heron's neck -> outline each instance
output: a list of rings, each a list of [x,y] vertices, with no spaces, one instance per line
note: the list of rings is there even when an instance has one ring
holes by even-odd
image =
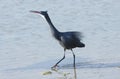
[[[49,18],[48,13],[45,17],[45,18],[47,22],[50,26],[51,30],[55,32],[59,32],[58,31],[54,26],[51,21],[50,16]]]
[[[50,18],[48,14],[45,16],[45,18],[50,27],[52,33],[55,38],[58,39],[59,36],[57,36],[61,33],[54,27],[53,23],[52,23]]]

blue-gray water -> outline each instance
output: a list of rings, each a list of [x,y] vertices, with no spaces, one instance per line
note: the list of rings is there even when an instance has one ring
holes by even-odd
[[[53,39],[51,33],[50,35],[50,30],[48,25],[44,19],[38,15],[28,12],[31,10],[47,10],[49,15],[50,16],[53,23],[59,31],[78,31],[82,32],[84,36],[83,41],[86,45],[86,47],[84,48],[78,48],[74,49],[75,55],[76,53],[76,58],[78,69],[87,68],[91,69],[92,67],[95,68],[101,67],[104,68],[108,67],[108,68],[112,67],[116,67],[120,66],[120,52],[119,54],[120,48],[120,10],[119,12],[120,5],[120,1],[116,0],[73,0],[66,1],[64,0],[12,0],[14,1],[8,0],[1,0],[0,3],[0,78],[5,79],[7,79],[6,76],[10,77],[10,79],[18,79],[19,75],[16,73],[20,70],[25,69],[32,71],[30,72],[34,72],[33,68],[34,69],[47,69],[49,68],[59,60],[63,55],[63,49],[54,38]],[[62,69],[66,68],[66,66],[70,64],[70,68],[71,68],[72,62],[72,55],[70,51],[66,51],[66,59],[60,64]],[[29,72],[23,71],[26,72],[22,75],[22,79],[27,79],[25,78],[33,79],[37,79],[40,77],[37,75],[32,78],[28,76],[35,73],[28,73]],[[5,71],[10,71],[13,70],[17,70],[13,71],[13,75],[17,75],[13,77],[8,73],[3,72]],[[113,76],[108,79],[120,79]],[[95,79],[92,76],[91,79]],[[79,77],[82,78],[87,78],[85,77]],[[103,79],[107,78],[103,77]],[[89,73],[88,76],[89,78]]]

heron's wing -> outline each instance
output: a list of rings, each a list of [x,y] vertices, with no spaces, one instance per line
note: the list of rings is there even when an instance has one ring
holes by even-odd
[[[83,37],[81,32],[64,32],[61,36],[60,44],[65,48],[70,49],[70,48],[79,47],[81,44],[80,40],[81,42],[82,38]]]
[[[70,31],[72,32],[64,32],[62,35],[65,40],[67,39],[68,42],[68,40],[71,41],[81,41],[83,37],[83,34],[80,32],[74,31]]]
[[[78,39],[81,40],[82,40],[83,36],[84,35],[80,32],[78,32],[74,31],[76,32],[71,32],[71,33],[73,37]]]

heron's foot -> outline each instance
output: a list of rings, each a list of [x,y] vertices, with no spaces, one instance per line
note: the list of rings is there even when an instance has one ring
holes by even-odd
[[[51,67],[52,70],[57,71],[59,66],[57,65],[53,65],[55,66]]]

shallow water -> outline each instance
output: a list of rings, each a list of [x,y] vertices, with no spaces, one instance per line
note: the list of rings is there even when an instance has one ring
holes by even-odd
[[[34,79],[42,78],[43,77],[38,73],[45,70],[46,71],[50,69],[63,55],[63,49],[58,43],[52,36],[50,33],[49,27],[45,20],[38,15],[28,12],[31,10],[48,10],[48,13],[53,23],[59,31],[78,31],[82,32],[84,36],[83,41],[86,45],[86,47],[84,48],[79,49],[79,48],[74,49],[74,50],[76,57],[77,74],[81,74],[82,75],[77,77],[85,79],[87,78],[96,79],[96,78],[109,79],[118,79],[120,78],[118,72],[119,74],[120,58],[119,50],[120,44],[120,26],[119,28],[120,22],[120,10],[119,12],[120,4],[119,6],[120,1],[114,0],[102,0],[98,1],[92,0],[93,1],[83,0],[71,0],[67,1],[61,0],[57,1],[51,0],[36,0],[38,1],[30,0],[12,0],[14,1],[6,0],[1,0],[0,3],[0,59],[0,78],[3,79],[19,79],[17,78],[27,79],[25,78]],[[60,69],[63,71],[67,69],[67,70],[71,72],[72,66],[72,55],[70,51],[67,51],[66,55],[66,59],[62,62],[60,64]],[[53,75],[51,78],[55,78],[57,77]],[[45,77],[42,79],[47,79],[49,78]],[[104,71],[108,69],[108,72]],[[109,74],[114,74],[114,77],[113,75]]]

